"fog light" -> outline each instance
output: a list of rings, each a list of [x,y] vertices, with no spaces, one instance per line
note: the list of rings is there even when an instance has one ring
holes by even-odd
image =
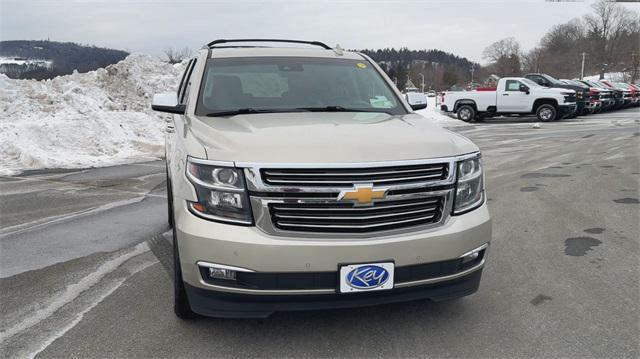
[[[220,281],[227,281],[230,285],[237,280],[237,272],[252,272],[254,271],[244,268],[214,263],[199,261],[197,263],[202,279],[210,284],[223,285]]]
[[[488,247],[488,243],[479,247],[460,256],[461,261],[462,259],[462,264],[464,264],[476,261],[479,257],[482,252]]]
[[[474,261],[477,259],[480,253],[480,251],[475,251],[463,257],[462,258],[462,264]]]
[[[222,268],[210,267],[208,273],[210,278],[213,279],[230,280],[234,280],[235,282],[236,276],[236,271],[228,269]]]

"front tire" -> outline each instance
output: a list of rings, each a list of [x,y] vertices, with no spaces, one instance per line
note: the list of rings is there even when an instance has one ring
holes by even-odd
[[[193,319],[199,317],[196,313],[192,311],[186,292],[181,270],[179,253],[177,241],[177,232],[174,225],[173,227],[173,243],[174,285],[174,312],[177,317],[184,320]],[[171,223],[173,223],[173,214],[172,207],[170,207],[170,211]]]
[[[557,112],[556,107],[550,104],[544,104],[537,107],[536,112],[536,116],[540,122],[549,122],[554,121],[557,117]]]
[[[472,122],[475,118],[476,114],[475,110],[472,106],[468,105],[463,105],[458,108],[457,113],[457,118],[462,121],[467,122]]]

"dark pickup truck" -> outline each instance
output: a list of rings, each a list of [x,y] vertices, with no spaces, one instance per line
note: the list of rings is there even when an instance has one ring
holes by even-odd
[[[564,83],[557,79],[549,75],[541,73],[532,73],[524,75],[524,77],[537,83],[543,86],[553,88],[562,88],[574,90],[576,93],[576,102],[577,106],[576,110],[575,115],[583,115],[587,113],[587,107],[589,100],[589,92],[588,88],[580,86],[568,84]]]

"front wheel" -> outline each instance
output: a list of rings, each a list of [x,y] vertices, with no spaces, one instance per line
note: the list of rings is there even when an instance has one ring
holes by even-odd
[[[469,105],[463,105],[458,108],[457,115],[458,119],[465,122],[471,122],[475,117],[475,111],[473,107]]]
[[[557,116],[557,111],[555,107],[553,105],[549,104],[544,104],[539,106],[536,110],[536,116],[540,122],[550,122],[555,120]]]

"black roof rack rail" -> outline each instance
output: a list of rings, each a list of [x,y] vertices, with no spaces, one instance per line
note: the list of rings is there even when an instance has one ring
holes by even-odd
[[[322,42],[316,41],[289,40],[285,39],[219,39],[211,42],[207,44],[208,49],[214,48],[218,44],[228,43],[243,42],[267,42],[288,43],[305,44],[317,46],[321,47],[328,50],[333,49]]]

